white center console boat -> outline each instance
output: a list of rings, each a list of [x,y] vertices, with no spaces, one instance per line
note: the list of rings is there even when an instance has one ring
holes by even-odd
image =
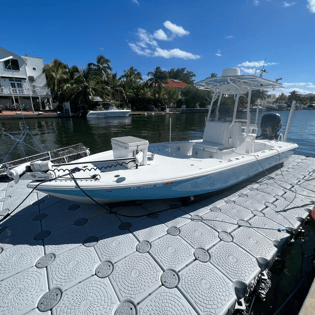
[[[42,192],[62,198],[82,202],[93,203],[92,198],[100,203],[108,203],[126,200],[136,200],[187,197],[220,190],[245,180],[282,162],[292,155],[298,145],[283,141],[283,137],[277,134],[281,127],[281,121],[277,123],[279,117],[267,117],[263,122],[261,139],[257,139],[257,127],[258,111],[256,117],[256,122],[251,125],[250,102],[252,90],[271,89],[283,86],[279,83],[260,77],[240,74],[238,68],[224,69],[221,77],[208,78],[195,84],[198,88],[212,91],[213,97],[210,105],[203,137],[199,140],[150,144],[146,140],[128,136],[112,139],[112,150],[95,154],[65,165],[37,164],[32,165],[33,172],[25,174],[24,179],[35,179],[27,185]],[[228,121],[219,117],[220,103],[223,95],[234,95],[235,101],[232,120]],[[247,119],[240,119],[236,118],[239,97],[248,92]],[[217,100],[217,105],[213,118],[211,114],[212,107]]]
[[[106,111],[105,109],[103,110],[89,111],[87,115],[87,118],[101,118],[120,117],[126,117],[130,115],[131,110],[125,109],[117,109],[114,105],[110,105],[108,109]]]

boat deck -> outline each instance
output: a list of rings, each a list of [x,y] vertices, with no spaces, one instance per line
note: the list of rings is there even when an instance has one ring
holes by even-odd
[[[0,226],[0,314],[10,315],[63,314],[113,314],[117,315],[182,314],[225,314],[234,310],[237,300],[243,296],[246,288],[254,287],[261,272],[273,262],[277,254],[281,253],[291,237],[286,228],[297,230],[308,216],[314,206],[312,201],[315,197],[314,184],[310,179],[315,179],[315,159],[294,155],[282,167],[268,176],[257,178],[219,194],[204,198],[188,206],[182,206],[179,200],[140,201],[121,204],[110,208],[114,215],[97,205],[76,203],[49,196],[34,191],[11,217],[2,222]],[[12,183],[0,183],[0,219],[19,205],[31,190],[27,188],[25,180],[16,185]]]

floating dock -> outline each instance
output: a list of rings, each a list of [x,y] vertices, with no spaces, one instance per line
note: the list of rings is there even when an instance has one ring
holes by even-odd
[[[14,214],[0,223],[0,315],[82,314],[130,315],[175,314],[188,315],[230,314],[236,309],[244,309],[244,298],[268,278],[267,271],[292,237],[303,226],[314,206],[315,192],[315,159],[296,155],[288,160],[282,168],[233,188],[223,193],[207,197],[185,207],[178,200],[143,201],[120,204],[110,209],[117,214],[111,214],[98,205],[75,203],[33,191]],[[17,207],[30,193],[25,181],[17,183],[0,183],[0,219]]]

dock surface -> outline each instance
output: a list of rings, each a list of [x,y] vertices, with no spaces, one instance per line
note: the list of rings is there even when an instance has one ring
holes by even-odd
[[[77,203],[33,192],[15,212],[0,224],[0,315],[81,314],[135,315],[164,314],[227,314],[235,309],[244,296],[254,287],[264,271],[268,269],[290,240],[291,232],[297,231],[314,207],[315,191],[315,159],[294,155],[284,164],[282,168],[216,195],[209,196],[187,206],[183,206],[178,199],[130,202],[112,207],[113,214],[98,205]],[[16,186],[13,182],[0,184],[0,219],[17,207],[32,191],[26,187],[26,181],[20,181]]]

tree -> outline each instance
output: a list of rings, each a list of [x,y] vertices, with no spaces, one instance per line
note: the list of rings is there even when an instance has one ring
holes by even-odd
[[[123,101],[127,100],[125,92],[126,91],[122,88],[120,79],[118,78],[117,77],[117,73],[113,73],[115,74],[110,74],[108,78],[107,85],[109,89],[111,97],[111,98],[120,103],[121,99],[123,99]]]
[[[87,68],[89,69],[87,70],[92,70],[97,71],[104,80],[107,80],[109,76],[109,72],[112,71],[112,68],[110,64],[111,61],[104,56],[102,55],[98,55],[96,59],[96,64],[94,63],[89,63]]]
[[[54,59],[51,63],[47,65],[43,68],[43,72],[46,76],[47,84],[48,87],[51,91],[53,101],[58,103],[59,104],[63,104],[66,100],[66,96],[65,92],[68,82],[68,77],[67,66],[59,60],[58,59]]]
[[[195,73],[191,71],[187,71],[186,68],[179,68],[177,69],[173,68],[168,71],[167,72],[168,78],[178,80],[186,83],[187,84],[193,85],[194,83],[194,79],[192,78],[196,77]]]
[[[164,89],[163,88],[164,96],[164,104],[165,104],[169,107],[173,106],[178,101],[179,97],[179,93],[177,89],[176,88],[168,87]]]
[[[277,97],[276,101],[277,103],[282,102],[286,102],[288,98],[284,93],[282,93]]]
[[[251,104],[254,105],[259,99],[262,100],[266,98],[267,96],[267,91],[263,90],[253,90],[251,96]]]
[[[107,95],[107,89],[103,83],[102,79],[99,74],[94,71],[93,69],[89,68],[85,69],[83,66],[82,69],[79,69],[79,73],[78,75],[72,84],[67,90],[68,97],[71,102],[72,108],[77,109],[82,109],[84,110],[93,109],[95,100],[95,97],[100,97],[103,99],[105,99]]]
[[[218,74],[214,73],[211,73],[210,78],[213,78],[218,77]]]
[[[288,97],[288,102],[291,103],[292,103],[293,100],[297,100],[299,97],[298,92],[296,90],[292,90],[294,91],[291,91]]]
[[[201,90],[191,85],[187,85],[186,87],[182,89],[181,94],[187,108],[193,108],[204,107],[204,108],[209,104],[211,97],[211,91]]]
[[[130,82],[133,83],[136,81],[141,81],[143,80],[142,75],[137,69],[132,66],[129,69],[125,70],[124,69],[124,74],[119,78],[121,79],[125,79],[125,80]]]
[[[154,71],[155,72],[148,72],[147,76],[150,78],[147,81],[150,86],[158,87],[159,88],[163,88],[163,84],[167,84],[168,82],[168,77],[167,72],[163,71],[160,67],[156,67]]]

